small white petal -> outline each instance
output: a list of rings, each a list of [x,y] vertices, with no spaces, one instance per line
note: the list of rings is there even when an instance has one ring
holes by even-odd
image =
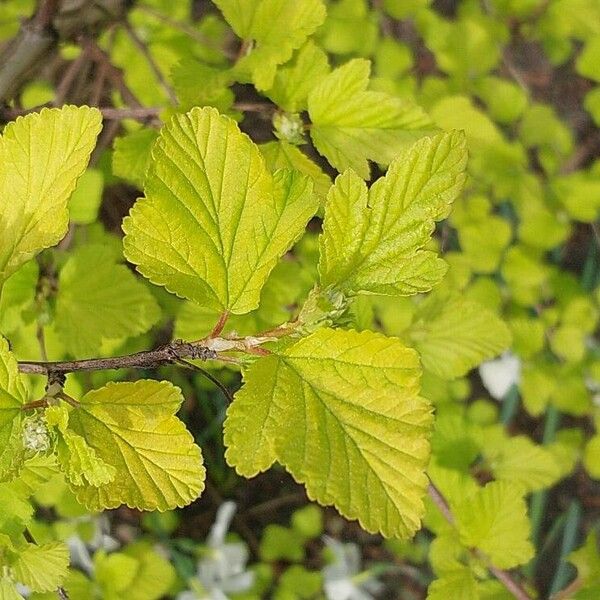
[[[227,574],[233,574],[243,572],[246,566],[248,559],[248,549],[244,543],[229,543],[223,545],[220,550],[223,562],[227,565]]]
[[[191,591],[183,591],[185,592],[181,592],[176,596],[176,600],[198,600],[198,596],[195,592]]]
[[[502,400],[513,385],[518,384],[520,380],[521,368],[521,363],[520,358],[509,352],[503,354],[500,358],[482,363],[479,368],[479,373],[484,385],[492,397],[498,400]]]
[[[250,571],[248,571],[228,578],[222,582],[221,588],[224,592],[231,593],[239,593],[247,591],[254,585],[255,573]]]
[[[328,600],[350,600],[356,588],[352,582],[348,579],[339,579],[332,581],[325,581],[324,586],[325,592]]]
[[[70,553],[71,566],[79,568],[88,574],[92,573],[94,569],[93,562],[91,558],[90,553],[86,545],[79,536],[73,535],[67,541]]]
[[[231,501],[226,501],[218,509],[215,521],[210,531],[207,541],[207,545],[214,547],[221,546],[223,543],[231,522],[235,513],[237,507],[235,502]]]

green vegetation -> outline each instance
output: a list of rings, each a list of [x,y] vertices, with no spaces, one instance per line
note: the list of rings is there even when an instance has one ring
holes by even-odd
[[[597,501],[600,473],[600,9],[597,0],[246,0],[34,1],[5,0],[0,3],[0,599],[136,600],[429,598],[586,600],[600,596]]]

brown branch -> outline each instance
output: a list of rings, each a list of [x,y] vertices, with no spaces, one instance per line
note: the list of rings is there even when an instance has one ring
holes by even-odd
[[[105,64],[101,64],[98,68],[98,72],[90,96],[89,101],[92,106],[99,106],[103,93],[106,79],[107,75],[107,68]]]
[[[55,45],[57,37],[51,28],[41,29],[30,21],[23,24],[18,34],[0,55],[0,102],[5,101],[14,96],[29,76],[48,55]]]
[[[110,61],[110,57],[92,40],[88,38],[82,38],[81,43],[88,51],[92,59],[100,65],[104,65],[108,76],[121,95],[125,103],[132,107],[138,108],[142,108],[142,104],[132,91],[128,87],[125,82],[123,72]]]
[[[39,4],[35,15],[32,20],[33,27],[41,32],[51,27],[53,18],[54,18],[60,6],[61,0],[42,0]]]
[[[57,85],[55,98],[53,102],[53,106],[61,106],[64,102],[71,87],[82,66],[88,58],[86,50],[84,48],[80,53],[75,60],[72,61],[66,69],[64,74],[58,85]]]
[[[4,102],[14,97],[33,74],[43,68],[54,55],[59,39],[73,39],[82,31],[101,31],[104,26],[121,18],[128,7],[127,0],[92,0],[80,3],[75,9],[72,2],[63,3],[59,0],[41,0],[33,16],[22,24],[20,30],[0,54],[0,102]]]
[[[205,360],[218,358],[217,352],[201,342],[191,343],[177,340],[153,350],[139,352],[133,354],[107,358],[95,358],[79,360],[55,362],[37,361],[25,361],[19,362],[19,369],[22,373],[43,375],[62,374],[79,371],[106,370],[136,368],[153,368],[172,363],[180,359],[188,358]]]
[[[83,371],[137,368],[156,368],[167,364],[182,363],[185,359],[200,360],[221,360],[225,362],[232,362],[231,357],[219,353],[236,352],[265,355],[270,353],[260,345],[276,340],[268,336],[251,336],[246,338],[229,337],[225,338],[209,338],[193,342],[188,342],[181,340],[175,340],[156,349],[115,357],[52,362],[40,361],[22,361],[18,363],[20,371],[24,373],[51,376],[59,376],[70,372]]]
[[[214,338],[220,335],[224,328],[229,317],[229,311],[224,311],[220,316],[209,336],[210,338]]]
[[[513,596],[519,600],[531,600],[531,597],[512,576],[509,572],[498,568],[489,563],[483,553],[475,549],[472,551],[474,555],[481,559],[485,560],[488,569],[504,586]],[[444,517],[451,525],[455,525],[455,519],[447,502],[438,488],[431,481],[428,488],[429,495]]]
[[[114,108],[109,107],[100,109],[104,118],[108,120],[116,120],[131,119],[145,121],[149,119],[157,119],[159,114],[165,109],[161,108],[149,107],[127,108]]]
[[[151,121],[155,121],[150,124],[159,125],[158,116],[165,110],[161,107],[146,107],[138,106],[121,108],[109,107],[98,107],[102,114],[105,120],[116,121],[127,119],[132,119],[144,122]],[[49,106],[47,103],[36,107],[26,109],[5,107],[0,107],[0,122],[7,122],[22,116],[39,111]],[[236,103],[233,109],[250,112],[252,111],[263,112],[270,109],[269,105],[256,105],[241,103]]]
[[[582,143],[567,161],[563,165],[560,170],[560,175],[566,175],[576,171],[584,166],[597,155],[598,151],[600,151],[600,131],[593,131]]]

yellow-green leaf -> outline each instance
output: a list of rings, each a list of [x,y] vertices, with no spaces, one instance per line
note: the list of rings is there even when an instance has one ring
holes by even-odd
[[[18,556],[12,567],[14,577],[17,581],[26,585],[34,592],[49,592],[53,591],[62,584],[68,572],[69,560],[69,552],[67,547],[64,543],[54,542],[39,546],[35,544],[28,544],[19,550]]]
[[[430,138],[424,138],[400,154],[391,165],[386,176],[380,179],[368,190],[366,184],[351,170],[337,178],[328,195],[323,232],[320,238],[320,257],[319,270],[322,287],[333,286],[351,295],[363,292],[387,295],[408,295],[428,290],[441,280],[447,269],[446,263],[433,252],[423,249],[430,239],[435,222],[448,216],[451,204],[460,192],[465,178],[466,152],[464,134],[457,131]]]
[[[153,161],[146,180],[145,197],[137,202],[123,225],[125,254],[144,276],[174,293],[208,307],[241,315],[258,307],[261,289],[278,260],[302,233],[308,220],[318,209],[309,178],[292,171],[279,171],[271,175],[257,146],[240,130],[235,122],[212,108],[197,108],[184,115],[178,115],[163,130],[153,150]]]
[[[510,331],[503,321],[492,311],[477,303],[459,296],[451,297],[434,293],[419,306],[409,333],[410,337],[420,354],[425,368],[435,374],[447,380],[462,376],[482,362],[498,355],[510,345],[511,337]]]
[[[462,543],[469,547],[475,547],[482,551],[497,568],[512,568],[527,562],[534,556],[534,549],[529,539],[531,527],[527,515],[527,508],[524,498],[524,491],[520,486],[503,481],[495,481],[489,483],[474,494],[465,499],[455,507],[458,531]]]
[[[193,438],[179,419],[174,415],[183,400],[180,390],[169,383],[150,380],[142,380],[137,382],[111,383],[84,396],[79,406],[69,413],[69,428],[84,439],[99,459],[116,470],[116,477],[106,484],[74,486],[79,500],[92,510],[116,507],[123,504],[142,510],[168,510],[188,504],[197,498],[204,488],[204,470],[200,448],[193,443]]]
[[[90,244],[79,248],[72,253],[60,272],[56,306],[55,326],[64,346],[74,357],[81,358],[96,355],[103,340],[120,340],[146,332],[160,317],[160,309],[146,285],[124,265],[115,262],[111,249],[99,244]]]
[[[10,351],[7,340],[0,336],[0,480],[13,470],[17,463],[20,463],[22,459],[23,443],[21,439],[21,408],[27,398],[27,391],[24,383],[18,371],[18,365],[13,355]]]
[[[101,126],[101,115],[97,108],[66,106],[60,109],[45,109],[38,113],[32,113],[7,125],[0,139],[0,241],[0,290],[5,280],[22,265],[41,250],[57,243],[66,233],[68,222],[67,202],[87,164]]]
[[[424,472],[429,456],[429,436],[432,420],[430,404],[419,396],[420,367],[417,354],[397,340],[376,333],[322,329],[277,353],[256,361],[245,374],[245,382],[229,409],[225,427],[226,459],[241,475],[252,476],[266,469],[276,460],[283,464],[297,480],[306,484],[309,496],[323,504],[333,504],[348,518],[357,519],[369,531],[379,531],[387,536],[408,537],[419,528],[424,509],[422,499],[428,482]]]
[[[354,59],[334,70],[312,89],[308,97],[308,110],[312,124],[310,132],[315,147],[340,173],[351,167],[363,179],[370,178],[369,160],[388,165],[404,147],[423,135],[434,130],[434,126],[422,109],[410,102],[379,92],[368,90],[371,63],[363,59]]]

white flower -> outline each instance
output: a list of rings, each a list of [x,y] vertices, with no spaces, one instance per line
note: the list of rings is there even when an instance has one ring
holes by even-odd
[[[482,380],[483,384],[493,398],[500,400],[504,398],[513,385],[519,384],[521,372],[521,360],[511,352],[507,352],[497,359],[482,363],[479,368],[479,373]]]
[[[120,545],[118,541],[109,535],[110,528],[110,524],[106,515],[101,515],[97,517],[84,517],[80,520],[86,521],[90,519],[94,521],[95,527],[94,535],[90,542],[86,543],[77,535],[71,536],[67,541],[70,553],[71,566],[77,567],[90,575],[94,572],[94,566],[92,556],[96,550],[103,550],[110,552],[117,550]]]
[[[45,452],[49,450],[51,442],[47,427],[41,417],[34,416],[25,420],[22,432],[23,448],[35,452]]]
[[[360,572],[361,566],[359,547],[355,544],[344,544],[328,536],[324,536],[324,541],[334,556],[334,562],[324,567],[322,571],[323,575],[325,592],[328,600],[373,600],[373,596],[368,592],[377,593],[382,585],[367,571]]]
[[[235,503],[227,500],[218,510],[215,522],[207,539],[206,555],[201,558],[198,564],[197,579],[190,581],[190,590],[181,593],[177,596],[177,600],[227,600],[227,593],[237,593],[246,591],[254,584],[254,573],[245,570],[248,557],[248,551],[244,543],[226,543],[225,538],[236,509]]]

